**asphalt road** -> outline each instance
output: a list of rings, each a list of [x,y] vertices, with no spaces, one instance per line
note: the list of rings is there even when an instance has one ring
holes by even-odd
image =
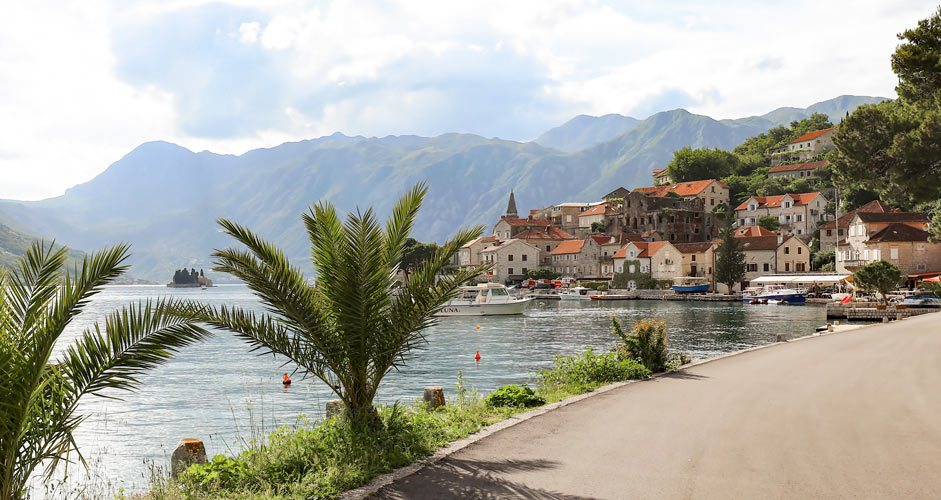
[[[552,411],[485,438],[439,462],[380,490],[377,499],[501,498],[548,499],[710,499],[941,498],[941,313],[925,315],[900,322],[794,342],[718,360],[653,380],[631,384]]]

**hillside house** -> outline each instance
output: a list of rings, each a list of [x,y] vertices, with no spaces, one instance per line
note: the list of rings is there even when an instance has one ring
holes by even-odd
[[[752,196],[735,208],[737,220],[740,226],[755,225],[762,216],[774,216],[784,229],[789,232],[809,239],[817,229],[817,224],[828,220],[825,211],[828,200],[819,192],[791,194],[764,197],[758,196]]]
[[[600,269],[600,246],[595,239],[589,237],[582,240],[572,240],[563,242],[551,252],[552,269],[565,277],[582,278],[596,278],[601,276]]]
[[[481,251],[482,262],[493,264],[492,281],[500,283],[518,282],[524,280],[529,269],[537,269],[540,258],[540,251],[537,247],[516,239],[504,241],[495,241]]]
[[[848,225],[847,238],[837,244],[836,251],[836,272],[853,272],[864,265],[880,260],[885,260],[900,268],[904,274],[922,273],[941,268],[941,244],[928,242],[929,221],[924,213],[894,212],[883,213],[875,212],[857,212]]]
[[[804,134],[784,146],[777,148],[771,150],[771,165],[776,166],[795,161],[806,161],[820,154],[822,154],[834,148],[832,138],[835,128],[829,128]]]
[[[584,237],[591,233],[592,224],[599,223],[606,229],[608,226],[609,218],[613,217],[616,212],[614,208],[605,203],[594,206],[582,212],[578,215],[579,225],[579,232],[578,236]]]
[[[540,249],[540,258],[539,267],[552,267],[551,256],[551,252],[557,248],[564,241],[574,240],[575,236],[565,232],[558,228],[554,227],[547,227],[543,229],[531,229],[517,234],[515,239],[523,241]]]
[[[825,252],[836,249],[837,243],[845,238],[848,226],[857,212],[885,213],[892,212],[900,212],[900,209],[895,209],[878,200],[875,200],[860,207],[841,216],[836,220],[829,220],[817,226],[820,231],[819,242],[820,240],[820,250]]]
[[[665,241],[649,242],[646,251],[641,253],[640,256],[650,258],[651,277],[658,280],[671,280],[682,275],[682,253],[674,246],[669,242]]]
[[[667,171],[664,167],[664,169],[653,169],[653,182],[654,186],[659,186],[673,184],[672,180],[667,173]]]
[[[706,211],[710,211],[716,206],[723,203],[729,206],[729,186],[720,181],[711,179],[648,187],[637,188],[633,191],[654,197],[664,197],[670,195],[675,195],[688,200],[697,198],[702,200]]]
[[[491,236],[489,237],[478,237],[462,246],[458,253],[458,266],[464,268],[477,266],[483,263],[483,259],[481,255],[482,250],[498,241],[496,237]]]
[[[495,225],[493,231],[493,236],[502,240],[508,240],[514,238],[519,234],[531,230],[544,230],[551,226],[551,221],[533,218],[532,216],[525,219],[515,218],[510,218],[504,215]]]
[[[646,252],[648,247],[648,243],[641,241],[630,241],[621,247],[613,256],[614,271],[617,273],[627,272],[631,274],[638,273],[646,273],[650,272],[650,259]],[[636,261],[638,264],[628,264]],[[635,265],[640,266],[635,268]]]
[[[609,203],[613,200],[621,200],[630,193],[630,190],[623,187],[618,187],[618,188],[607,194],[602,197],[602,200]]]
[[[769,177],[779,179],[806,179],[811,185],[815,185],[819,183],[819,179],[816,175],[816,170],[829,164],[827,161],[817,161],[815,162],[801,163],[797,164],[779,165],[771,167],[768,173]]]
[[[675,243],[674,246],[680,253],[682,257],[681,264],[681,276],[701,277],[706,278],[711,281],[713,277],[714,255],[714,251],[717,245],[712,241],[706,242],[684,243]]]
[[[604,202],[587,203],[575,202],[566,202],[560,204],[554,205],[541,209],[533,215],[534,219],[539,220],[544,220],[570,234],[577,234],[579,230],[579,215],[583,212],[590,209],[594,206]]]
[[[746,273],[742,286],[748,286],[748,282],[763,275],[806,272],[810,271],[810,249],[801,239],[779,233],[771,236],[756,236],[739,238],[744,250],[746,263]]]

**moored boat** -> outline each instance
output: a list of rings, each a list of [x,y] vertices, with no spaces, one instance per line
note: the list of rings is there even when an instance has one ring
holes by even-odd
[[[677,293],[701,293],[708,292],[711,286],[705,278],[701,277],[693,277],[687,276],[674,278],[674,285],[670,288]]]
[[[461,295],[447,302],[434,316],[478,316],[522,314],[524,310],[532,300],[532,298],[520,298],[511,296],[504,285],[497,283],[484,283],[474,286],[466,286],[461,288]]]
[[[561,300],[590,300],[590,293],[594,290],[584,287],[573,287],[566,291],[562,292],[558,294]]]
[[[806,299],[804,290],[787,288],[780,285],[769,285],[762,288],[757,288],[749,287],[743,294],[743,303],[750,304],[805,303]]]

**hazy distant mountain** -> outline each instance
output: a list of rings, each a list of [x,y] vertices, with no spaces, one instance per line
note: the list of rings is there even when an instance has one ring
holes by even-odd
[[[0,223],[35,234],[51,235],[73,247],[89,250],[122,241],[133,242],[133,275],[164,282],[181,266],[208,269],[211,250],[231,245],[233,240],[219,233],[214,220],[223,216],[253,228],[282,246],[299,264],[310,252],[299,216],[318,200],[330,200],[343,210],[372,206],[384,217],[400,194],[415,182],[426,180],[430,187],[414,236],[423,241],[442,241],[460,226],[481,223],[491,226],[505,210],[509,190],[515,190],[520,213],[564,201],[593,201],[620,185],[629,188],[652,184],[651,169],[665,167],[675,150],[685,146],[729,149],[775,125],[771,120],[758,117],[719,121],[679,109],[655,114],[623,133],[570,154],[535,143],[521,143],[466,134],[447,134],[436,137],[392,136],[381,138],[348,137],[340,134],[251,151],[239,156],[198,153],[164,142],[150,142],[137,147],[94,179],[68,190],[63,196],[35,202],[0,201]],[[841,114],[841,105],[853,105],[850,99],[820,107]]]
[[[547,131],[534,140],[538,144],[565,152],[573,152],[598,143],[604,142],[627,132],[638,125],[642,121],[634,118],[617,114],[609,114],[599,117],[580,115],[560,126]]]
[[[17,230],[0,222],[0,268],[4,267],[11,269],[16,266],[21,256],[25,255],[29,247],[37,240],[41,238]],[[81,260],[84,254],[81,251],[70,249],[68,264],[71,268],[77,262]],[[0,216],[0,221],[4,218]],[[52,242],[47,239],[46,242]]]
[[[883,97],[859,96],[844,95],[814,104],[805,109],[788,107],[778,108],[760,117],[771,122],[776,126],[788,124],[792,121],[806,118],[815,113],[827,114],[832,123],[837,124],[844,118],[847,112],[851,113],[859,106],[865,104],[873,104],[891,99]]]

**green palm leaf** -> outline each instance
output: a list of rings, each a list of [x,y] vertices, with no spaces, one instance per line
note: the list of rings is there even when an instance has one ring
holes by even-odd
[[[279,354],[294,362],[304,374],[319,378],[333,388],[354,417],[374,415],[373,400],[384,375],[403,366],[409,355],[425,341],[422,332],[434,323],[433,313],[456,294],[460,285],[486,271],[487,265],[448,274],[443,272],[461,247],[481,234],[483,227],[462,230],[409,276],[397,297],[391,294],[402,259],[404,248],[427,189],[422,183],[411,188],[396,204],[385,224],[380,224],[372,209],[348,214],[343,221],[331,203],[317,203],[302,217],[311,245],[311,258],[317,278],[317,288],[309,286],[305,276],[288,261],[281,250],[238,224],[223,219],[218,222],[223,229],[246,248],[214,251],[216,270],[229,273],[245,281],[265,306],[265,313],[257,314],[237,308],[218,307],[207,313],[207,323],[228,330],[245,339],[257,352]]]

